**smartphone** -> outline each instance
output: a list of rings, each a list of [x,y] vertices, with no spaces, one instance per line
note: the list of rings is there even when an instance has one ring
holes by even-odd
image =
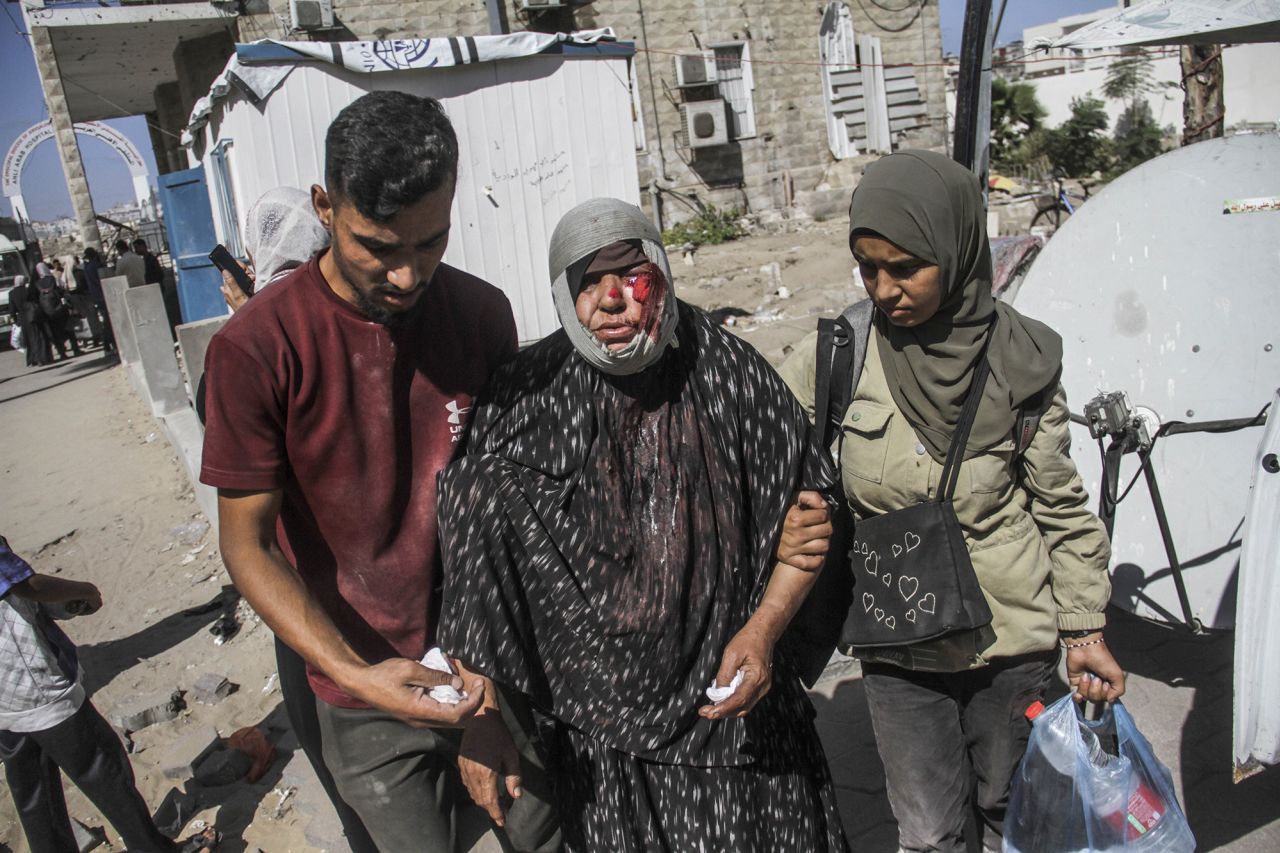
[[[223,244],[218,244],[210,253],[208,257],[213,264],[222,271],[228,272],[246,297],[253,296],[254,286],[252,281],[241,266]]]

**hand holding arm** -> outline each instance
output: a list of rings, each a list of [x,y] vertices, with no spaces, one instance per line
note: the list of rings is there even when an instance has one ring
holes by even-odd
[[[800,570],[812,572],[821,568],[825,559],[833,532],[829,506],[821,494],[810,490],[803,490],[797,493],[795,501],[786,514],[777,551],[777,560]]]

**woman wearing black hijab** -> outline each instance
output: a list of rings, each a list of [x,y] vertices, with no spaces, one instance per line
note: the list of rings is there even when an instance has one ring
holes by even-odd
[[[776,375],[755,351],[676,298],[660,236],[638,208],[613,199],[594,199],[567,213],[551,238],[553,297],[563,328],[499,369],[470,426],[468,454],[441,474],[439,508],[445,584],[439,633],[440,645],[468,668],[524,695],[558,722],[548,757],[568,850],[616,853],[709,851],[817,853],[847,850],[831,778],[793,662],[776,643],[816,576],[776,562],[777,537],[796,490],[834,485],[831,462],[808,442],[809,424]],[[731,693],[720,705],[707,699],[711,683]]]
[[[980,187],[973,174],[941,154],[911,151],[890,155],[870,165],[854,193],[850,213],[850,246],[874,308],[865,364],[840,428],[839,458],[845,494],[855,519],[867,519],[925,504],[938,498],[942,470],[982,357],[990,367],[960,463],[952,505],[991,624],[917,642],[850,649],[862,661],[866,692],[903,850],[963,851],[962,830],[972,807],[984,829],[1000,833],[1011,780],[1031,730],[1024,711],[1042,696],[1065,646],[1069,679],[1079,699],[1115,701],[1124,691],[1124,675],[1101,639],[1109,593],[1109,544],[1101,522],[1086,506],[1087,496],[1069,453],[1068,410],[1059,380],[1063,341],[1052,329],[992,299],[991,266]],[[869,579],[863,595],[914,596],[916,579],[892,562],[899,554],[885,553],[879,564],[857,562],[854,576]],[[811,417],[815,411],[816,333],[800,343],[780,372]],[[1030,442],[1020,454],[1013,437],[1020,411],[1037,399],[1048,401]]]
[[[52,363],[52,353],[50,343],[45,335],[35,288],[28,283],[25,276],[20,275],[15,278],[15,283],[9,294],[11,312],[22,331],[25,353],[25,362],[28,367],[42,366]]]

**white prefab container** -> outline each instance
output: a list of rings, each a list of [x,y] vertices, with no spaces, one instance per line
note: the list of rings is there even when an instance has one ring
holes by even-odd
[[[551,297],[547,252],[550,235],[561,216],[578,203],[601,195],[640,204],[628,69],[634,49],[614,41],[590,45],[561,42],[547,51],[511,58],[393,70],[387,67],[388,43],[366,43],[368,55],[379,59],[378,73],[351,70],[333,62],[288,57],[290,45],[241,45],[237,55],[255,64],[241,64],[236,58],[197,110],[189,130],[192,162],[205,168],[217,237],[235,250],[248,208],[266,191],[279,186],[307,187],[323,183],[324,139],[329,124],[344,107],[369,91],[392,90],[439,98],[453,122],[460,146],[458,183],[452,212],[452,232],[444,261],[499,286],[510,299],[522,341],[536,340],[559,328]],[[271,90],[255,104],[240,77],[284,74],[283,82],[253,83]],[[470,45],[470,57],[487,52],[482,38],[431,41]],[[349,58],[360,54],[361,44],[343,44]],[[263,58],[275,55],[280,61],[263,66]]]

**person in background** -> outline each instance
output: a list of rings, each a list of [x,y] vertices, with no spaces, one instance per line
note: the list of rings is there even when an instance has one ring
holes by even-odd
[[[20,823],[32,853],[68,853],[79,850],[65,802],[60,772],[77,786],[121,836],[125,848],[140,853],[212,853],[221,839],[212,827],[178,844],[161,834],[135,784],[133,770],[120,739],[85,694],[76,647],[52,619],[96,613],[104,604],[94,584],[36,573],[0,535],[0,756]]]
[[[991,296],[992,267],[981,188],[974,174],[941,153],[904,150],[871,163],[851,197],[849,245],[874,308],[864,366],[843,421],[839,457],[848,506],[856,521],[915,506],[938,497],[941,472],[984,349],[990,369],[965,448],[952,503],[979,586],[993,616],[989,625],[902,645],[852,648],[862,664],[865,691],[903,851],[964,851],[966,821],[975,816],[979,837],[967,841],[998,849],[1013,775],[1025,751],[1031,727],[1024,711],[1044,695],[1065,647],[1067,675],[1078,701],[1114,701],[1124,693],[1125,677],[1102,638],[1110,592],[1108,537],[1100,520],[1089,510],[1083,484],[1070,455],[1069,412],[1060,380],[1063,349],[1059,334]],[[815,415],[817,333],[802,340],[779,371],[812,419]],[[1029,406],[1043,414],[1020,454],[1013,437],[1020,412]]]
[[[79,356],[83,354],[71,327],[71,319],[69,307],[66,301],[65,292],[59,283],[52,267],[44,262],[39,262],[36,269],[38,278],[33,286],[36,301],[39,309],[37,320],[48,343],[55,348],[60,359],[64,360],[73,356]],[[72,356],[67,354],[69,343]]]
[[[156,255],[152,253],[144,239],[138,238],[133,241],[132,246],[133,252],[142,258],[144,263],[144,283],[149,284],[159,284],[163,282],[164,276],[164,270]]]
[[[315,254],[328,246],[330,237],[317,218],[308,193],[295,187],[278,187],[264,193],[247,213],[245,231],[245,246],[250,265],[245,271],[254,283],[255,293],[268,285],[287,277],[293,270],[310,260]],[[249,295],[244,293],[228,272],[223,271],[221,291],[230,310],[234,313],[248,301]]]
[[[114,334],[102,284],[101,278],[104,267],[98,250],[92,247],[84,249],[84,273],[87,292],[94,305],[100,318],[100,335],[94,343],[102,346],[105,352],[113,352],[115,348]]]
[[[328,128],[325,143],[325,186],[310,190],[315,213],[332,238],[331,247],[248,301],[212,339],[207,356],[207,419],[200,481],[217,488],[221,554],[238,589],[279,637],[305,659],[319,719],[324,760],[343,799],[353,807],[382,853],[440,853],[457,849],[464,812],[484,819],[468,802],[457,764],[461,755],[492,764],[496,748],[514,737],[524,746],[520,760],[521,790],[506,815],[490,812],[505,842],[516,850],[549,853],[561,846],[552,808],[544,801],[541,762],[517,698],[501,700],[480,682],[422,666],[434,632],[434,590],[440,576],[436,523],[436,475],[458,452],[472,400],[517,345],[514,317],[501,290],[440,261],[447,247],[458,160],[457,138],[438,101],[388,90],[365,95],[343,109]],[[444,686],[467,690],[464,697],[442,697],[429,689]]]
[[[26,367],[44,366],[52,362],[52,352],[39,316],[39,306],[34,288],[27,283],[26,276],[20,274],[15,277],[9,296],[10,309],[22,332],[24,343]]]
[[[90,332],[92,346],[101,346],[103,338],[103,325],[97,306],[89,290],[88,277],[78,257],[74,257],[71,269],[71,280],[74,285],[67,290],[67,299],[77,314],[85,319]]]
[[[121,238],[115,242],[116,258],[114,268],[114,275],[126,277],[130,287],[137,287],[146,284],[146,265],[144,259],[139,255],[131,250],[128,243]]]

